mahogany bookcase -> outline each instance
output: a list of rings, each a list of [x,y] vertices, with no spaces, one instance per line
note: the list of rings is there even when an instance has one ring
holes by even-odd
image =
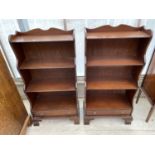
[[[138,81],[139,75],[144,65],[144,55],[146,51],[152,36],[151,30],[146,30],[142,27],[137,28],[124,25],[120,25],[116,27],[104,26],[93,29],[86,29],[86,92],[86,100],[84,106],[84,124],[89,124],[90,120],[100,116],[115,116],[123,118],[125,120],[125,124],[131,124],[132,119],[133,105],[133,99],[136,92],[138,88]]]
[[[79,116],[77,95],[76,86],[76,74],[75,55],[75,51],[74,38],[73,31],[65,31],[53,28],[48,30],[35,29],[27,32],[18,32],[14,35],[10,35],[9,41],[12,47],[17,59],[18,63],[18,69],[22,77],[25,84],[25,92],[31,104],[31,109],[33,120],[34,125],[39,125],[39,121],[44,117],[68,117],[73,120],[75,124],[79,124]]]

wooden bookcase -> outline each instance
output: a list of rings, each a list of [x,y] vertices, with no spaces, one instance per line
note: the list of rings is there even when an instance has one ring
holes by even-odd
[[[138,78],[144,64],[144,55],[152,36],[151,30],[146,30],[142,27],[137,28],[124,25],[121,25],[116,27],[106,26],[101,27],[94,29],[86,29],[86,100],[84,106],[84,123],[89,124],[90,120],[94,119],[94,117],[105,116],[115,116],[122,117],[125,121],[126,124],[131,124],[132,119],[133,103],[133,99],[136,92],[138,88]]]
[[[75,55],[74,38],[73,31],[64,31],[56,29],[43,30],[39,29],[35,29],[27,32],[18,32],[14,35],[10,36],[9,40],[17,59],[18,63],[18,69],[22,77],[25,84],[25,92],[31,104],[31,110],[33,118],[34,125],[39,125],[39,121],[44,117],[68,117],[72,119],[77,125],[79,122],[79,117],[77,97],[76,84],[76,74]]]

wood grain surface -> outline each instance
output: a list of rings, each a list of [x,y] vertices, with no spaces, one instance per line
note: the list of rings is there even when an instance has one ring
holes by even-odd
[[[22,101],[20,96],[18,92],[14,82],[10,74],[6,64],[2,55],[1,50],[0,53],[0,134],[20,134],[21,130],[28,115]]]

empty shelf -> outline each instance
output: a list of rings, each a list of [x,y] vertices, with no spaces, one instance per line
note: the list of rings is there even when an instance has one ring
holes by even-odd
[[[88,67],[103,66],[140,66],[144,65],[144,62],[141,60],[129,58],[124,58],[120,59],[122,58],[108,59],[94,58],[96,57],[92,58],[88,58],[87,61],[87,65]]]
[[[113,95],[115,94],[108,95],[106,96],[101,94],[99,95],[94,93],[94,95],[89,96],[89,94],[87,98],[86,111],[87,115],[111,115],[109,114],[117,115],[130,114],[132,111],[132,103],[130,103],[126,95],[118,95],[120,94]]]
[[[151,37],[150,34],[147,33],[143,31],[119,31],[117,32],[91,32],[87,33],[87,39],[110,39],[121,38],[119,39],[123,38],[121,39],[126,38],[149,38]]]
[[[20,69],[41,69],[56,68],[74,68],[74,63],[73,59],[67,60],[63,59],[65,60],[48,60],[48,58],[45,62],[45,60],[33,60],[25,61],[21,64]]]
[[[73,35],[71,34],[62,34],[60,35],[20,35],[12,38],[10,42],[14,43],[17,42],[19,43],[22,42],[20,43],[25,42],[51,42],[52,40],[52,42],[56,41],[54,42],[60,41],[64,42],[65,41],[73,41]]]
[[[73,83],[72,80],[68,80],[68,81],[66,80],[58,79],[56,80],[32,80],[29,84],[26,90],[26,92],[50,92],[54,91],[52,92],[57,91],[75,91],[74,81]]]
[[[137,89],[137,86],[135,82],[126,80],[108,80],[110,81],[106,80],[88,80],[87,85],[87,89],[90,90],[110,90],[112,89],[117,90],[132,89]]]
[[[40,116],[62,116],[73,115],[77,114],[76,105],[76,100],[75,96],[71,95],[54,95],[50,94],[44,95],[45,94],[42,94],[38,95],[34,103],[34,105],[32,109],[33,114]]]

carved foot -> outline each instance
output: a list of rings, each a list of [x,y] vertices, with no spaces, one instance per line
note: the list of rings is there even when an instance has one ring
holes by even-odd
[[[78,116],[74,118],[74,124],[79,124],[80,122],[80,121]]]
[[[79,116],[74,116],[70,118],[73,122],[74,120],[74,124],[79,124],[80,123]]]
[[[132,116],[127,116],[129,117],[125,117],[124,120],[126,125],[130,125],[133,119]]]
[[[33,125],[35,126],[39,126],[39,124],[40,126],[39,121],[33,121]]]
[[[89,125],[90,124],[90,120],[88,119],[84,119],[84,125]]]
[[[89,125],[91,120],[93,120],[93,118],[91,117],[85,116],[84,119],[84,125]]]
[[[39,122],[42,120],[38,117],[33,117],[33,125],[35,126],[39,126],[41,124]]]

